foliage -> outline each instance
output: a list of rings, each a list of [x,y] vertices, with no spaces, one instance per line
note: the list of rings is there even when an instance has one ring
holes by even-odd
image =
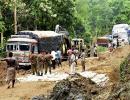
[[[6,57],[6,51],[4,49],[0,47],[0,57]]]
[[[108,50],[108,48],[106,47],[101,46],[97,46],[97,52],[104,52]]]
[[[128,66],[130,55],[130,53],[122,62],[120,65],[120,77],[121,81],[125,81],[126,79],[126,77],[127,71],[126,71]]]
[[[1,13],[1,5],[0,7],[0,33],[5,31],[5,24],[3,20],[3,17]]]
[[[25,30],[54,30],[56,25],[58,24],[67,29],[73,38],[74,36],[78,37],[82,37],[87,41],[85,42],[89,42],[91,41],[93,37],[101,36],[105,34],[110,34],[113,26],[114,24],[125,23],[130,24],[130,19],[129,21],[130,13],[130,1],[128,0],[16,0],[17,14],[17,21],[18,31]],[[4,36],[8,38],[10,35],[14,33],[14,12],[15,0],[1,0],[0,3],[0,31],[4,31]]]
[[[77,20],[79,22],[76,16],[75,15],[75,0],[16,0],[17,14],[17,23],[18,31],[25,30],[54,30],[56,25],[58,24],[67,29],[70,33],[74,33],[74,28],[76,24]],[[4,19],[3,20],[7,29],[7,30],[4,32],[8,34],[3,34],[7,37],[14,33],[14,17],[14,8],[15,4],[14,0],[2,0],[4,1],[0,1],[2,15]]]
[[[91,36],[94,37],[101,36],[107,34],[111,34],[111,31],[114,24],[125,23],[129,24],[130,22],[129,18],[130,14],[130,5],[129,7],[130,1],[128,0],[78,0],[77,3],[78,1],[77,9],[78,15],[83,22],[84,27],[85,25],[86,32],[84,34],[92,33],[91,34],[90,38]]]

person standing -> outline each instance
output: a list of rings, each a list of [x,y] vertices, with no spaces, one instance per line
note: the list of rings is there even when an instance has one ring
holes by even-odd
[[[126,40],[122,39],[121,44],[122,47],[125,46],[125,41]]]
[[[37,55],[33,53],[30,55],[31,67],[32,73],[34,76],[36,72],[36,75],[38,75],[37,68]]]
[[[117,37],[117,46],[118,48],[120,44],[119,43],[119,39]]]
[[[8,86],[7,88],[10,88],[11,82],[12,84],[12,88],[14,88],[16,75],[16,68],[18,68],[18,64],[16,59],[13,57],[13,53],[11,52],[9,52],[9,57],[6,58],[0,61],[6,61],[7,65],[7,74],[6,78]]]
[[[79,52],[77,48],[76,48],[73,50],[75,54],[76,59],[75,63],[76,61],[76,65],[77,65],[77,61],[79,57]]]
[[[81,58],[81,62],[82,68],[82,72],[85,71],[85,59],[86,55],[83,48],[82,51],[82,52],[80,56]]]
[[[76,61],[76,59],[74,51],[73,51],[70,57],[70,61],[71,65],[70,66],[70,72],[71,74],[75,74]]]
[[[53,58],[52,59],[52,65],[53,69],[55,69],[56,63],[55,58],[56,60],[56,54],[55,50],[52,50],[51,54]]]
[[[61,60],[62,60],[61,51],[60,52],[59,48],[57,48],[56,55],[56,61],[59,67],[60,64],[62,67]]]
[[[71,58],[72,50],[70,47],[67,51],[68,58],[69,66],[69,68],[71,64],[70,59]]]
[[[86,47],[88,48],[87,53],[87,57],[90,57],[91,50],[90,46]]]
[[[113,47],[111,42],[108,43],[108,48],[109,52],[112,52],[113,51]]]
[[[43,53],[41,51],[39,55],[38,53],[37,59],[37,63],[38,75],[41,76],[43,75]]]
[[[50,75],[51,73],[51,61],[53,57],[52,56],[52,55],[47,52],[46,51],[46,55],[44,57],[44,62],[45,74],[46,75],[49,68]]]
[[[94,45],[94,57],[97,57],[97,47],[98,46]]]

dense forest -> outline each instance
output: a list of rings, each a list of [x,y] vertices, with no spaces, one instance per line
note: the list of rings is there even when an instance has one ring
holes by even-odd
[[[111,34],[112,25],[120,23],[125,23],[129,24],[130,22],[129,17],[130,19],[130,1],[128,0],[0,0],[0,32],[4,32],[4,37],[7,38],[12,34],[14,34],[14,7],[18,8],[16,9],[17,15],[17,29],[18,31],[25,30],[54,30],[56,25],[58,24],[63,27],[67,29],[71,35],[71,37],[75,37],[75,33],[77,37],[84,37],[84,38],[88,43],[94,36],[98,36],[106,34]]]

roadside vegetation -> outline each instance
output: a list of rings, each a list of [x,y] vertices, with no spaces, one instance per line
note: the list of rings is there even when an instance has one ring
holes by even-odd
[[[98,46],[97,48],[97,52],[100,52],[98,53],[102,52],[106,52],[108,49],[108,47]]]

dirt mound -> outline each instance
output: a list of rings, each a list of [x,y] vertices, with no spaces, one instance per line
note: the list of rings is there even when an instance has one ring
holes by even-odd
[[[5,62],[0,62],[0,86],[4,84],[5,84],[6,71],[6,66]]]
[[[89,79],[87,79],[78,74],[74,74],[76,75],[71,75],[69,78],[58,83],[56,85],[53,89],[53,91],[50,97],[50,99],[55,100],[61,100],[62,97],[63,99],[64,100],[75,100],[77,99],[86,100],[90,99],[96,95],[99,94],[99,90],[100,90],[98,86],[92,81]]]
[[[130,100],[130,81],[126,83],[119,83],[113,86],[110,94],[107,100]]]
[[[96,59],[88,61],[89,69],[89,70],[94,71],[98,73],[106,73],[109,77],[111,82],[114,83],[118,81],[120,81],[120,65],[124,58],[125,59],[128,55],[130,50],[130,46],[128,45],[129,46],[120,47],[116,49],[115,48],[113,52],[109,52],[103,53],[99,55],[98,59]]]
[[[100,94],[101,87],[97,86],[94,82],[89,79],[87,79],[78,74],[73,74],[75,75],[70,75],[70,77],[57,83],[53,89],[53,91],[48,97],[48,99],[38,99],[43,97],[38,96],[40,97],[37,96],[32,98],[32,100],[92,100],[92,98],[94,98],[98,95]]]
[[[120,65],[120,82],[114,85],[113,86],[110,94],[107,100],[130,100],[130,80],[129,82],[130,76],[129,78],[130,72],[130,63],[129,65],[130,61],[130,53],[122,62]]]

